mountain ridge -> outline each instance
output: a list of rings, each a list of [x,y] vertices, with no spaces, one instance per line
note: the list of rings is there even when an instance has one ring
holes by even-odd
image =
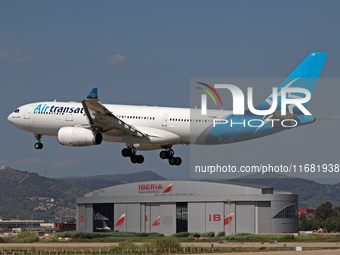
[[[275,174],[271,175],[271,178],[263,178],[263,176],[254,174],[243,177],[234,179],[227,180],[233,182],[237,182],[248,183],[273,187],[276,190],[280,190],[289,191],[299,195],[299,208],[316,208],[324,202],[329,201],[332,203],[333,207],[340,206],[340,197],[339,193],[340,189],[340,183],[332,184],[322,184],[315,181],[301,178],[297,177],[291,177],[283,175]]]
[[[60,180],[70,184],[85,187],[94,190],[116,185],[120,184],[136,182],[156,180],[165,180],[167,179],[155,173],[150,170],[145,170],[139,172],[123,174],[118,174],[100,175],[80,177],[72,177],[60,178]]]
[[[76,206],[75,202],[76,198],[97,189],[120,184],[137,181],[160,180],[167,179],[149,170],[135,173],[106,175],[85,177],[70,177],[61,179],[44,177],[36,173],[12,169],[12,168],[3,165],[0,169],[0,217],[11,218],[31,219],[34,215],[35,219],[51,220],[60,219],[60,215],[64,220],[74,218],[76,213]]]
[[[133,173],[78,177],[56,178],[43,177],[35,173],[13,169],[9,167],[2,166],[0,170],[0,217],[13,218],[30,219],[33,213],[35,219],[54,220],[62,215],[63,219],[73,218],[76,214],[75,205],[75,201],[76,197],[80,197],[89,192],[111,186],[128,183],[144,181],[165,180],[168,179],[148,170]],[[237,183],[253,184],[272,187],[276,190],[280,190],[289,191],[299,195],[299,208],[316,208],[324,202],[329,201],[333,204],[333,207],[340,206],[340,183],[334,184],[323,184],[310,180],[294,177],[295,178],[279,175],[274,175],[273,178],[257,178],[253,175],[249,175],[241,178],[227,180],[228,182]]]

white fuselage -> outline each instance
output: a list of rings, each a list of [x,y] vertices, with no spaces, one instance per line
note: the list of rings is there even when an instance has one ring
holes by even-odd
[[[213,120],[217,118],[222,118],[231,114],[231,111],[215,110],[208,111],[208,115],[201,115],[199,109],[163,107],[121,105],[105,104],[105,107],[120,120],[134,127],[140,131],[151,135],[148,139],[136,137],[133,138],[133,142],[138,149],[145,150],[158,149],[165,145],[170,144],[174,145],[179,144],[191,144],[195,143],[194,137],[196,137],[204,130],[213,124]],[[15,126],[25,131],[37,134],[49,136],[57,136],[59,130],[63,127],[89,127],[89,121],[88,121],[81,103],[71,102],[39,102],[20,106],[17,110],[8,116],[8,120]],[[119,142],[126,143],[124,136],[118,132],[103,133],[103,140],[109,142]]]
[[[308,102],[313,91],[325,60],[328,53],[312,52],[267,99],[254,108],[248,98],[249,110],[244,111],[244,97],[242,91],[234,85],[222,84],[215,84],[215,88],[210,85],[201,82],[197,82],[206,88],[198,87],[209,95],[216,104],[215,95],[219,100],[222,107],[222,100],[214,88],[229,89],[233,96],[233,109],[238,108],[236,112],[221,110],[207,110],[206,97],[201,98],[202,109],[139,106],[103,104],[98,100],[98,89],[94,87],[82,103],[70,102],[39,102],[21,106],[8,116],[9,122],[21,129],[35,134],[37,142],[34,146],[37,150],[43,148],[41,141],[42,136],[57,136],[59,143],[63,145],[76,147],[98,145],[103,141],[125,143],[126,147],[121,152],[123,157],[130,157],[132,163],[144,163],[144,156],[135,154],[137,150],[152,150],[163,149],[160,153],[160,158],[169,160],[170,165],[180,165],[182,161],[180,157],[175,157],[172,145],[187,144],[213,145],[234,143],[259,138],[303,125],[313,123],[315,119],[305,112]],[[300,97],[303,93],[307,97]],[[209,91],[213,92],[213,96]]]

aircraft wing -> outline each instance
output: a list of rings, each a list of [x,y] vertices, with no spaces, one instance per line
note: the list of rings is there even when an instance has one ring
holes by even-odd
[[[141,132],[132,126],[126,123],[118,118],[113,114],[99,101],[98,96],[98,92],[97,88],[93,88],[87,98],[82,101],[83,108],[92,129],[102,132],[107,132],[112,135],[121,135],[128,134],[141,137],[147,137],[147,135]]]

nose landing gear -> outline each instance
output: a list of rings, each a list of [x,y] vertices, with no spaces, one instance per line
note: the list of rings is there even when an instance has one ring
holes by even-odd
[[[35,134],[35,140],[39,141],[38,142],[34,144],[34,148],[37,149],[41,149],[43,148],[43,144],[41,142],[42,135],[38,134]]]

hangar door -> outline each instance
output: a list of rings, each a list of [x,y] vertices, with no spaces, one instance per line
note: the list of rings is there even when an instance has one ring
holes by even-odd
[[[114,204],[112,203],[108,203],[106,204],[93,204],[93,232],[97,232],[108,231],[113,230],[114,208]]]
[[[176,233],[184,232],[188,232],[188,203],[186,202],[177,202],[176,205]]]
[[[154,232],[160,232],[160,204],[158,203],[143,203],[139,206],[141,206],[141,232],[147,232],[145,233]]]
[[[236,234],[241,233],[249,233],[253,234],[256,233],[255,228],[255,203],[253,202],[236,202]]]

